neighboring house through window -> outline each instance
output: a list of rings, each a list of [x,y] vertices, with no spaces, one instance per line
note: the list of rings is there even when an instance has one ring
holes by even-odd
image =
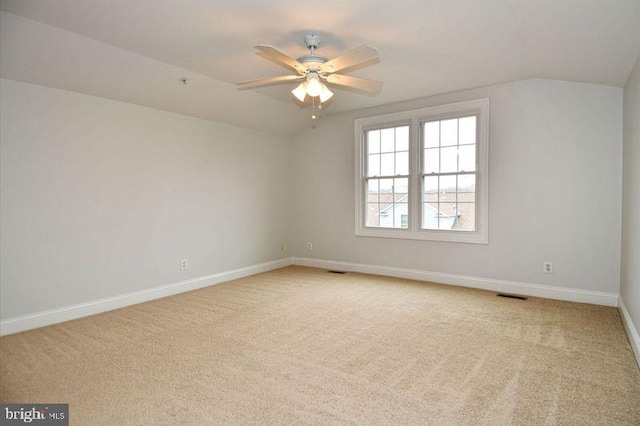
[[[480,243],[488,242],[488,100],[477,100],[355,120],[356,158],[356,235]]]

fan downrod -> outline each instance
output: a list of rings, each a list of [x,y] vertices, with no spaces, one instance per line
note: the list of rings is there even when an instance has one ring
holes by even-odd
[[[297,61],[308,66],[310,69],[317,70],[320,65],[328,61],[328,58],[315,54],[315,49],[319,46],[321,39],[320,35],[314,34],[309,34],[305,36],[305,42],[306,46],[310,49],[310,53],[297,58]]]

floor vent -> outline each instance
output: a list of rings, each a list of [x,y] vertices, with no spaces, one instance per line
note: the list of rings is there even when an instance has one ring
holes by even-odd
[[[346,271],[329,270],[328,272],[330,273],[337,274],[346,274]]]
[[[529,298],[526,296],[518,295],[502,293],[498,293],[497,296],[500,297],[516,299],[521,300],[526,300]]]

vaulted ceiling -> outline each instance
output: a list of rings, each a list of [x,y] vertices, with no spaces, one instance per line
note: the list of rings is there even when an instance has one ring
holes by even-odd
[[[309,126],[309,111],[295,104],[289,92],[296,84],[275,86],[251,91],[236,91],[235,81],[288,74],[284,69],[255,55],[255,44],[271,44],[295,58],[306,53],[304,34],[319,33],[323,39],[318,53],[331,58],[365,43],[378,49],[381,63],[355,71],[351,75],[384,81],[381,95],[372,97],[338,89],[332,103],[322,114],[330,114],[470,88],[530,78],[547,78],[617,86],[623,86],[640,52],[640,0],[426,0],[368,1],[364,0],[309,2],[283,0],[175,0],[0,0],[2,14],[0,41],[0,73],[2,77],[114,99],[290,136]]]

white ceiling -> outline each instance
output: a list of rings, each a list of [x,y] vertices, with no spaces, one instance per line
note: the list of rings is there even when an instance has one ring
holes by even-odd
[[[382,93],[374,97],[338,90],[326,114],[363,108],[480,86],[537,77],[619,86],[623,86],[640,52],[640,0],[423,0],[369,1],[363,0],[310,2],[282,0],[93,0],[0,0],[2,14],[0,48],[2,77],[135,103],[285,135],[293,134],[309,126],[309,111],[298,108],[289,92],[294,84],[240,92],[232,84],[238,81],[287,74],[287,70],[256,56],[253,45],[270,43],[294,58],[306,53],[303,36],[311,31],[324,37],[318,53],[331,58],[365,43],[378,49],[382,63],[355,71],[352,75],[384,81]],[[188,77],[188,86],[178,84],[181,77]]]

